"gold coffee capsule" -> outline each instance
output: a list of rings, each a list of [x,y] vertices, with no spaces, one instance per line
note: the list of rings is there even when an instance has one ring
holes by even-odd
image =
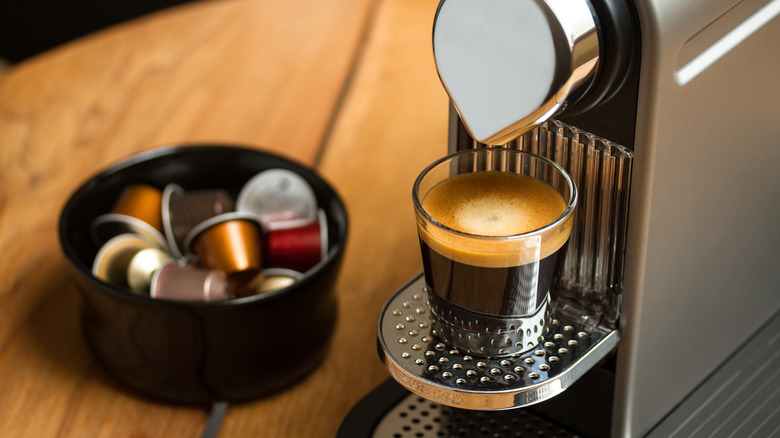
[[[127,272],[131,261],[136,254],[143,250],[157,247],[155,243],[138,235],[130,234],[120,234],[106,242],[100,249],[93,262],[92,273],[96,278],[116,286],[120,287],[129,288]]]
[[[249,294],[255,288],[262,277],[261,232],[261,227],[255,216],[251,214],[233,212],[216,216],[205,221],[194,228],[185,240],[186,247],[199,257],[201,264],[206,267],[224,271],[233,290],[239,296]]]
[[[172,259],[170,254],[158,248],[146,248],[135,254],[130,261],[127,270],[127,281],[131,290],[138,293],[145,294],[149,293],[154,272]]]
[[[263,278],[257,287],[253,292],[255,294],[260,294],[288,287],[292,285],[303,277],[302,273],[290,269],[274,268],[270,268],[263,271]]]

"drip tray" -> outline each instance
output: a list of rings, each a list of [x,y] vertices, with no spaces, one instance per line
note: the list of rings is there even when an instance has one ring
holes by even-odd
[[[501,437],[519,437],[582,438],[583,436],[532,412],[523,410],[513,411],[467,411],[446,407],[422,398],[413,394],[409,394],[391,409],[379,422],[372,434],[372,438],[421,438]]]
[[[607,355],[618,342],[619,332],[593,325],[588,318],[576,319],[568,315],[557,315],[553,309],[551,330],[535,348],[521,354],[495,358],[464,354],[444,343],[432,333],[432,316],[427,301],[424,278],[420,275],[390,298],[383,309],[378,324],[378,341],[383,361],[394,379],[412,393],[445,406],[475,410],[499,410],[531,405],[558,395]]]

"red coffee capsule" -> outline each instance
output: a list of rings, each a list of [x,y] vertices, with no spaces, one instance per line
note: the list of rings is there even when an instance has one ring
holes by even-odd
[[[311,268],[324,259],[327,253],[328,243],[327,218],[324,211],[320,210],[318,214],[318,220],[302,226],[272,231],[267,234],[264,244],[264,253],[266,266],[291,269],[300,272],[304,272]]]

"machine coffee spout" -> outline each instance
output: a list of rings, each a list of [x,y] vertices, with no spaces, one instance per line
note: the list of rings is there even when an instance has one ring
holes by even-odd
[[[535,1],[495,0],[446,0],[441,2],[435,17],[433,36],[434,55],[439,76],[454,106],[472,137],[482,143],[498,145],[506,143],[552,117],[584,95],[593,85],[602,62],[598,19],[586,0],[568,1],[553,0]]]

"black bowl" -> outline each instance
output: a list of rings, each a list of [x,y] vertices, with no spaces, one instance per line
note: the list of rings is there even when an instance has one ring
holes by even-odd
[[[341,262],[347,235],[348,220],[344,205],[337,193],[314,172],[284,158],[244,147],[209,145],[192,145],[157,149],[136,155],[94,176],[74,192],[62,211],[59,223],[59,236],[62,249],[75,274],[82,299],[82,328],[88,344],[101,363],[116,377],[142,392],[172,401],[194,403],[247,400],[290,386],[303,378],[321,361],[326,351],[335,325],[337,306],[333,287]],[[320,208],[325,210],[328,220],[329,249],[326,258],[291,286],[270,292],[218,302],[188,302],[161,300],[135,294],[97,279],[91,273],[91,266],[99,248],[93,241],[90,231],[92,219],[109,211],[123,188],[132,183],[145,183],[161,189],[173,181],[188,190],[223,188],[236,197],[244,184],[257,173],[272,168],[289,169],[301,175],[313,188]]]

